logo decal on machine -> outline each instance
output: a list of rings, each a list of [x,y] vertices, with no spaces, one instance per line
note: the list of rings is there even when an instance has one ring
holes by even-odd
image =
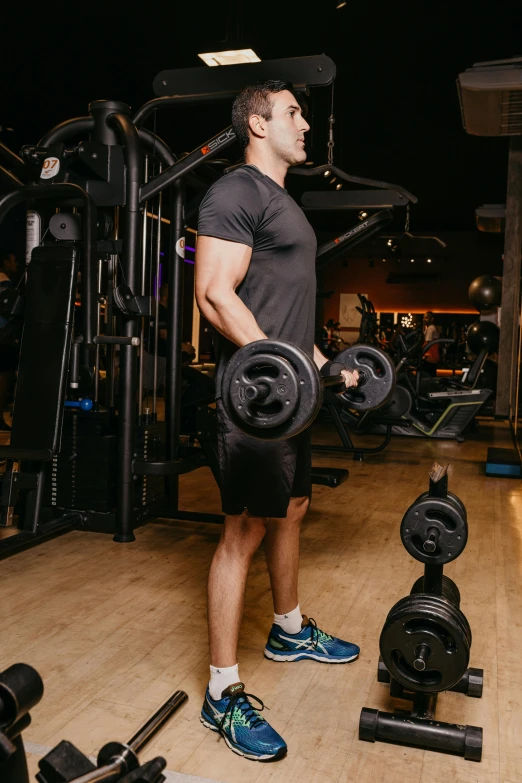
[[[358,225],[340,237],[335,239],[333,243],[338,244],[365,229],[368,225],[368,221],[366,221]]]
[[[176,243],[176,254],[182,258],[185,258],[185,237],[180,237]]]
[[[233,141],[236,137],[233,129],[230,128],[211,141],[201,149],[201,153],[204,155],[219,148],[223,144],[229,141]]]
[[[60,169],[60,162],[58,158],[54,157],[49,157],[44,160],[40,176],[40,178],[44,179],[48,179],[52,178],[58,174]]]

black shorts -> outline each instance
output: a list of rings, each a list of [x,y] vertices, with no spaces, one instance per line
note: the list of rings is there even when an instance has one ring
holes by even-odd
[[[309,428],[297,436],[285,441],[265,441],[253,438],[243,433],[227,416],[222,401],[217,399],[218,448],[221,483],[220,487],[223,512],[228,515],[240,515],[246,509],[252,516],[286,518],[290,497],[311,497],[311,437]]]

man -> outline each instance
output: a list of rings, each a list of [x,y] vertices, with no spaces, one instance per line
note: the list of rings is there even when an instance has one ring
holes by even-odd
[[[316,237],[304,214],[283,187],[288,168],[306,160],[304,135],[310,128],[288,83],[272,81],[246,88],[233,103],[232,124],[245,153],[245,163],[220,179],[209,191],[200,207],[196,267],[196,296],[201,312],[217,331],[216,390],[222,503],[226,521],[210,570],[208,588],[208,611],[211,675],[200,718],[206,727],[221,733],[231,750],[257,761],[281,758],[287,750],[284,740],[253,708],[238,675],[237,648],[247,575],[253,554],[264,539],[274,605],[274,620],[265,649],[265,656],[275,661],[298,661],[308,658],[329,663],[343,663],[356,659],[360,650],[357,646],[334,638],[320,630],[314,621],[301,614],[298,597],[298,562],[300,526],[311,498],[311,445],[309,431],[283,442],[254,440],[245,435],[227,418],[221,401],[220,382],[225,364],[238,347],[260,339],[279,339],[297,344],[321,367],[328,361],[314,345],[316,284],[315,275]],[[347,387],[357,385],[358,373],[344,372]]]
[[[12,389],[18,364],[19,350],[18,346],[15,342],[13,332],[2,336],[0,333],[0,431],[10,431],[11,427],[4,420],[3,413],[8,395]],[[16,256],[10,252],[2,252],[0,256],[0,292],[14,288],[13,280],[16,280],[17,266]],[[0,330],[7,326],[8,320],[0,314]],[[9,326],[5,332],[9,332]]]
[[[437,371],[437,366],[440,360],[440,352],[438,344],[429,348],[423,356],[422,369],[432,377],[436,377]],[[423,321],[424,323],[424,345],[438,338],[440,333],[435,324],[433,312],[427,311],[424,315]]]

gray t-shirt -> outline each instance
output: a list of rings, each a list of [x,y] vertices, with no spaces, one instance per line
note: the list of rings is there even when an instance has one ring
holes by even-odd
[[[243,165],[224,176],[210,188],[200,206],[198,224],[198,234],[241,243],[252,248],[251,260],[246,276],[235,292],[253,314],[259,326],[269,338],[294,343],[313,358],[316,293],[315,263],[317,244],[314,231],[300,208],[284,189],[252,165]],[[220,380],[225,364],[238,347],[220,335],[216,335],[216,396],[220,397]]]

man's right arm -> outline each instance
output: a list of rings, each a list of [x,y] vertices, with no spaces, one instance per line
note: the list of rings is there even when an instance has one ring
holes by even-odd
[[[198,236],[195,268],[196,280],[195,292],[198,306],[202,314],[216,330],[233,343],[240,347],[254,341],[267,338],[258,325],[252,313],[236,294],[236,290],[245,277],[251,260],[252,248],[243,244],[208,236]]]

